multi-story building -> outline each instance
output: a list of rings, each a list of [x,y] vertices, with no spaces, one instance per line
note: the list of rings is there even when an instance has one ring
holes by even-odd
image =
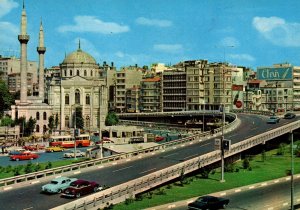
[[[126,90],[126,112],[132,113],[133,112],[139,112],[139,105],[140,89],[138,86],[133,86],[133,87]]]
[[[162,110],[163,112],[174,111],[185,111],[187,110],[186,105],[187,101],[186,100],[186,87],[187,83],[186,78],[187,77],[186,72],[184,69],[179,69],[175,68],[172,70],[167,70],[162,73]]]
[[[20,92],[21,86],[21,78],[20,73],[13,73],[8,75],[8,86],[9,92],[13,94],[18,94],[16,93]],[[32,78],[32,73],[27,73],[27,93],[28,95],[32,95],[34,88]]]
[[[122,67],[120,71],[116,73],[116,77],[115,82],[116,80],[115,99],[115,111],[118,112],[126,112],[126,91],[131,88],[135,86],[139,86],[142,79],[143,74],[142,69],[135,65],[136,66]]]
[[[300,111],[300,66],[293,66],[293,109],[299,111]]]
[[[160,112],[161,110],[161,78],[157,76],[156,77],[150,78],[146,78],[142,80],[141,85],[140,97],[139,103],[140,101],[140,106],[139,108],[141,112]]]

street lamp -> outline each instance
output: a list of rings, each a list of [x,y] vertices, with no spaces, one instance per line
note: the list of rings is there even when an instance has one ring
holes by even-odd
[[[293,133],[291,130],[289,134],[290,135],[291,143],[291,210],[294,210],[294,179],[293,174],[294,176],[294,153],[293,146],[294,148],[293,139]]]
[[[71,106],[71,110],[73,110],[73,105],[75,107],[74,112],[74,126],[73,124],[74,130],[74,135],[73,133],[74,141],[74,159],[76,160],[77,159],[76,154],[76,145],[77,147],[76,142],[76,131],[77,133],[76,128],[76,104],[74,104]]]

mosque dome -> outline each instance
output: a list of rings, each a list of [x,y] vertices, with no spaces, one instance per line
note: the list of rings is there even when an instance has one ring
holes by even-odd
[[[62,64],[96,64],[96,60],[89,54],[85,52],[80,49],[80,45],[79,44],[79,48],[75,51],[66,56],[67,57],[63,60]]]

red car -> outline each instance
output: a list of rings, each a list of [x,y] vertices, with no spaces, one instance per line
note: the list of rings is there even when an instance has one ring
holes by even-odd
[[[72,182],[69,187],[64,190],[63,191],[61,196],[63,197],[78,198],[83,195],[98,191],[104,189],[98,183],[91,181],[81,180],[77,180],[73,182]]]
[[[156,136],[155,139],[156,142],[159,142],[165,139],[164,137],[160,136]]]
[[[15,154],[10,156],[10,159],[13,160],[17,161],[22,160],[31,160],[36,159],[40,156],[34,153],[28,152],[22,152],[24,153]]]

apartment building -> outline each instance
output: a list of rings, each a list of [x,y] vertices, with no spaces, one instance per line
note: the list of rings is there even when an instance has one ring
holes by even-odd
[[[139,106],[140,88],[137,86],[133,86],[133,87],[126,90],[126,112],[133,113],[133,112],[135,113],[140,112],[139,107]]]
[[[139,99],[140,107],[140,111],[143,112],[160,112],[161,110],[161,78],[158,76],[151,78],[145,78],[141,81],[140,100]]]

